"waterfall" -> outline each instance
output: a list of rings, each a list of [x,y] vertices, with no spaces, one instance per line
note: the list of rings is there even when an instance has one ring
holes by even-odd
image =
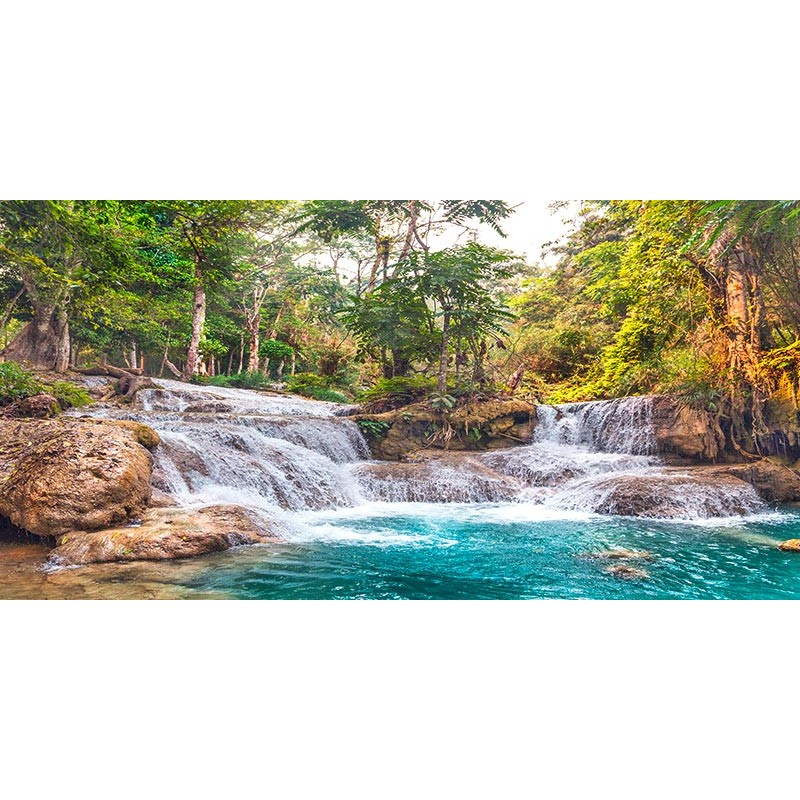
[[[134,407],[96,406],[89,410],[90,415],[144,422],[160,433],[161,445],[154,452],[153,485],[187,506],[233,503],[266,512],[323,510],[377,503],[517,503],[521,509],[537,506],[536,514],[598,513],[686,519],[728,516],[755,511],[762,505],[751,486],[735,479],[704,481],[701,474],[669,468],[659,459],[653,427],[653,400],[647,397],[537,407],[537,426],[529,444],[496,451],[464,454],[441,453],[415,463],[371,462],[367,445],[356,422],[344,415],[346,406],[273,393],[193,385],[158,379],[155,388],[140,390]]]
[[[368,447],[356,423],[338,414],[346,407],[292,396],[207,386],[198,386],[158,379],[157,388],[140,390],[135,407],[128,409],[113,407],[92,409],[92,415],[143,422],[156,430],[162,439],[154,454],[153,485],[186,505],[206,505],[214,503],[237,503],[263,510],[307,510],[352,505],[360,501],[358,486],[347,466],[368,457]]]
[[[607,401],[596,401],[548,406],[541,405],[537,407],[537,427],[534,440],[578,445],[583,444],[596,451],[642,455],[654,454],[657,449],[653,426],[653,397],[647,396],[623,398]]]
[[[658,448],[653,425],[653,397],[632,397],[620,399],[537,407],[537,424],[531,444],[510,450],[494,452],[483,456],[484,463],[495,471],[540,488],[538,500],[551,509],[686,520],[725,517],[754,512],[764,505],[751,485],[738,480],[706,480],[700,472],[680,471],[667,467],[657,455]]]

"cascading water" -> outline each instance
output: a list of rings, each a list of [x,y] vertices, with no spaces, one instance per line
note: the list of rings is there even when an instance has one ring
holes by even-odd
[[[537,425],[531,445],[485,455],[484,462],[498,471],[544,489],[539,496],[540,501],[552,508],[590,511],[599,513],[690,520],[733,516],[758,510],[764,506],[752,486],[737,480],[707,482],[699,475],[665,466],[657,454],[658,446],[653,424],[653,399],[649,397],[632,397],[622,399],[537,407]]]
[[[97,409],[95,415],[145,422],[158,432],[162,441],[155,453],[153,484],[185,505],[206,505],[218,503],[237,503],[261,510],[327,508],[353,504],[359,500],[358,488],[346,466],[368,457],[367,445],[355,422],[335,414],[344,407],[301,398],[214,387],[198,387],[159,379],[157,389],[144,389],[137,395],[137,408],[121,411],[117,408]]]
[[[343,406],[295,397],[158,380],[158,388],[139,391],[135,410],[99,409],[92,413],[148,423],[163,440],[155,455],[154,485],[185,505],[237,503],[263,511],[295,511],[320,510],[374,503],[480,503],[517,502],[560,510],[685,519],[728,516],[756,511],[763,505],[751,487],[739,481],[709,484],[688,472],[666,467],[657,454],[651,397],[537,407],[537,425],[530,444],[486,453],[433,458],[419,463],[370,462],[367,445],[356,423],[341,414]]]

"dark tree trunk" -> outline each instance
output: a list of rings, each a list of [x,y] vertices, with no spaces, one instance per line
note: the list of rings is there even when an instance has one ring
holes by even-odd
[[[258,325],[258,320],[256,320],[254,325],[249,325],[249,354],[247,370],[250,372],[257,372],[260,365],[259,353],[260,341]]]
[[[35,305],[33,319],[29,321],[3,351],[4,357],[9,360],[26,361],[59,372],[68,370],[70,358],[70,340],[68,319],[66,310],[58,306]]]
[[[408,373],[410,369],[410,360],[406,357],[404,357],[401,350],[396,349],[392,349],[391,353],[392,355],[392,377],[405,377]]]

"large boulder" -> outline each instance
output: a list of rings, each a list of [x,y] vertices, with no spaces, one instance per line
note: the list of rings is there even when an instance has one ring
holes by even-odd
[[[84,418],[59,417],[55,419],[0,420],[0,514],[20,528],[38,536],[53,537],[75,530],[95,530],[125,522],[141,514],[150,501],[152,457],[142,442],[157,443],[157,435],[146,434],[145,426]]]
[[[139,524],[94,531],[74,531],[60,536],[48,559],[53,566],[69,566],[100,562],[148,560],[154,561],[187,558],[228,549],[235,546],[273,541],[277,538],[261,518],[239,506],[214,506],[192,511],[179,508],[160,508],[148,510]]]
[[[652,417],[654,433],[657,442],[658,452],[688,460],[710,462],[716,461],[723,453],[725,446],[725,436],[719,425],[711,413],[688,405],[675,398],[665,395],[653,396]]]

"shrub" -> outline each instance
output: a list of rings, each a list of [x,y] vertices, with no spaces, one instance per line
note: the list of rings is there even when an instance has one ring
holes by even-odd
[[[45,385],[17,364],[13,362],[0,363],[0,405],[5,405],[18,400],[40,394],[46,391]]]
[[[340,392],[329,389],[317,389],[308,391],[307,396],[317,400],[339,403],[349,403],[350,399]]]
[[[342,393],[331,388],[333,382],[332,378],[311,373],[298,373],[287,378],[287,389],[292,392],[315,399],[331,402],[345,403],[350,402],[349,398]]]
[[[43,382],[14,362],[0,363],[0,406],[22,399],[45,393],[51,394],[55,397],[62,409],[84,406],[92,402],[92,398],[85,389],[65,381],[56,381],[52,383]]]
[[[387,432],[390,426],[389,423],[380,420],[360,419],[357,423],[363,434],[370,438],[380,438]]]
[[[434,391],[437,384],[436,379],[420,375],[378,379],[374,386],[362,392],[361,399],[368,401],[389,397],[405,397],[410,400],[422,397]]]
[[[72,407],[81,407],[89,404],[93,402],[92,398],[85,389],[69,382],[61,381],[56,381],[44,388],[57,399],[62,409],[66,409]]]
[[[301,394],[306,394],[311,390],[322,390],[331,388],[331,378],[312,373],[300,372],[288,377],[286,383],[289,391]]]
[[[230,376],[224,375],[218,375],[213,377],[197,376],[192,381],[204,385],[239,388],[257,390],[271,389],[274,383],[270,377],[260,372],[242,372]]]

